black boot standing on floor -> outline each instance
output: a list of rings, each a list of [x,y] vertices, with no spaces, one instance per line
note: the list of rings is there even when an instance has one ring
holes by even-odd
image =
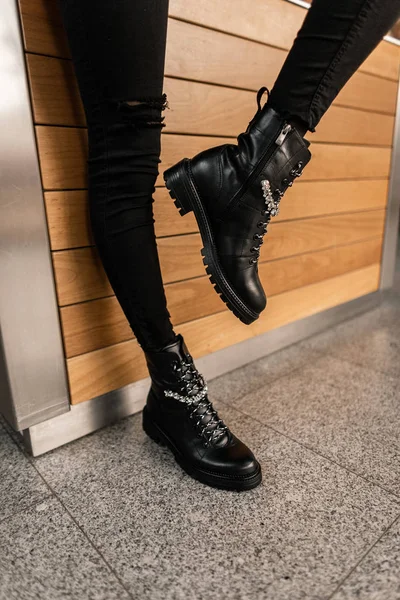
[[[173,453],[177,462],[189,475],[205,484],[222,489],[242,491],[251,489],[259,485],[262,479],[261,468],[253,454],[245,444],[235,437],[221,419],[208,398],[206,383],[195,367],[193,360],[183,340],[179,334],[175,343],[169,345],[157,352],[146,352],[146,358],[152,381],[152,385],[143,414],[143,429],[154,441],[169,448]]]
[[[271,218],[278,214],[280,201],[285,192],[312,157],[308,149],[309,144],[292,125],[266,104],[261,109],[260,99],[267,88],[261,88],[257,96],[258,110],[245,132],[238,136],[238,145],[227,144],[204,151],[190,160],[185,159],[165,172],[164,176],[168,189],[182,215],[193,210],[198,223],[204,246],[202,252],[206,269],[215,288],[229,308],[244,323],[249,324],[257,319],[266,306],[266,297],[258,275],[258,261],[261,245]]]

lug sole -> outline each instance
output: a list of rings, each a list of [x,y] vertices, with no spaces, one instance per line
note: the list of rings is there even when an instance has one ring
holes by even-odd
[[[225,275],[217,253],[209,220],[189,171],[190,159],[184,159],[164,172],[164,178],[167,188],[181,216],[193,211],[197,222],[204,247],[201,251],[206,272],[215,290],[222,300],[236,317],[245,324],[249,325],[259,318],[259,314],[250,308],[246,304],[235,291]]]
[[[262,480],[262,474],[260,464],[256,471],[250,475],[243,477],[233,477],[228,475],[224,476],[219,474],[200,469],[187,462],[164,431],[152,420],[145,406],[142,415],[142,423],[143,429],[150,439],[159,445],[165,447],[171,450],[177,463],[188,475],[202,483],[215,488],[234,491],[248,491],[258,486]]]

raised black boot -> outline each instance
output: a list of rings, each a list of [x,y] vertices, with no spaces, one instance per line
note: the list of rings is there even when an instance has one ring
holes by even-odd
[[[237,145],[227,144],[209,149],[190,159],[185,158],[165,172],[164,177],[168,189],[182,215],[193,211],[197,220],[204,247],[202,251],[207,272],[216,290],[233,313],[244,323],[249,324],[256,320],[266,305],[266,297],[258,275],[258,260],[261,244],[271,218],[278,214],[281,197],[310,160],[309,143],[267,103],[261,109],[261,97],[267,88],[261,88],[257,95],[258,111],[250,122],[246,131],[238,136]]]
[[[189,475],[205,484],[219,488],[238,491],[251,489],[259,485],[262,479],[261,468],[251,451],[246,445],[233,435],[218,415],[207,396],[207,386],[202,376],[198,373],[182,337],[178,334],[176,342],[167,346],[160,351],[146,353],[146,358],[152,382],[146,405],[143,411],[143,429],[154,441],[169,448],[173,453],[177,462]]]

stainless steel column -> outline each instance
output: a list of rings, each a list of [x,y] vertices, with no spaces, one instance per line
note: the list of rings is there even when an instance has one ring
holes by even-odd
[[[387,209],[384,240],[382,252],[382,259],[380,289],[389,289],[393,286],[394,276],[396,268],[397,248],[399,233],[400,201],[400,84],[398,90],[395,123],[393,138],[393,146],[391,160],[391,168]]]
[[[69,410],[69,395],[59,315],[39,168],[17,3],[13,0],[2,0],[0,7],[0,241],[0,410],[15,429],[21,430]]]

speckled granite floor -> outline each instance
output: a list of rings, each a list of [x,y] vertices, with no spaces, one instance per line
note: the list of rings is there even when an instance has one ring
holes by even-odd
[[[381,307],[299,344],[210,382],[212,398],[228,424],[252,447],[263,465],[264,484],[251,492],[241,494],[212,490],[188,478],[176,465],[170,455],[144,436],[140,414],[34,460],[25,455],[4,424],[0,426],[0,600],[87,600],[187,600],[231,599],[256,600],[397,600],[400,594],[400,270],[393,290]]]

